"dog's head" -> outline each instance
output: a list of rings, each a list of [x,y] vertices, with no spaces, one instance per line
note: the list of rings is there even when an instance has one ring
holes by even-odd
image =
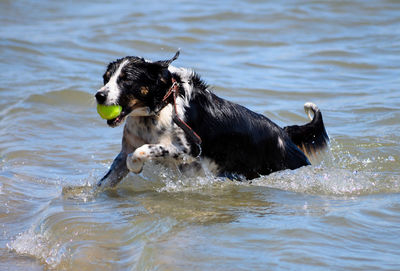
[[[129,115],[134,116],[149,116],[155,114],[160,108],[164,96],[172,84],[172,76],[168,68],[171,63],[179,57],[179,50],[172,59],[153,62],[147,61],[142,58],[129,56],[117,60],[109,64],[106,71],[103,76],[104,86],[98,90],[95,96],[98,104],[109,105],[120,105],[122,108],[121,114],[116,118],[107,121],[108,125],[114,127],[122,123],[125,117]]]

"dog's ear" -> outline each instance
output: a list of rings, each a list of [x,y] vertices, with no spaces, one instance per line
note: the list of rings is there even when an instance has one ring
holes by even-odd
[[[155,62],[157,64],[161,65],[161,66],[166,68],[174,61],[178,58],[180,54],[180,50],[179,50],[175,53],[174,57],[168,60],[163,60]]]

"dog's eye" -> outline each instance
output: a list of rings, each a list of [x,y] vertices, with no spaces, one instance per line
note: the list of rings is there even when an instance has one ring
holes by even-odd
[[[111,73],[108,71],[103,75],[103,83],[105,84],[109,81]]]
[[[146,96],[148,94],[149,90],[149,88],[144,86],[143,85],[140,89],[140,93],[142,96]]]

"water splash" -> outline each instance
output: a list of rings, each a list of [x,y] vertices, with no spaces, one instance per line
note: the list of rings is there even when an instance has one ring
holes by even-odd
[[[358,196],[383,193],[395,193],[400,192],[400,179],[393,175],[377,170],[382,163],[395,164],[399,158],[395,155],[379,154],[368,157],[361,156],[339,142],[333,139],[329,150],[325,153],[318,157],[313,157],[312,166],[303,167],[296,170],[287,170],[278,172],[252,180],[250,185],[267,187],[295,192],[317,195],[346,196]],[[174,169],[168,169],[158,164],[149,162],[145,166],[143,172],[139,175],[132,174],[121,184],[123,188],[139,191],[145,191],[152,190],[158,192],[196,192],[200,193],[232,184],[239,185],[248,185],[248,182],[242,182],[232,181],[228,179],[214,176],[208,168],[208,163],[203,164],[206,173],[202,176],[186,176]]]
[[[400,179],[392,174],[387,174],[379,169],[382,163],[389,164],[395,164],[398,158],[393,155],[380,155],[375,153],[374,156],[365,157],[360,155],[358,149],[351,149],[334,139],[332,139],[330,149],[321,157],[319,161],[312,161],[313,166],[302,167],[296,170],[286,170],[258,178],[253,183],[254,185],[265,186],[295,192],[319,195],[348,196],[361,196],[370,194],[391,193],[395,193],[400,192]]]
[[[355,171],[344,169],[339,169],[316,167],[306,167],[293,171],[288,170],[272,174],[268,176],[259,178],[253,182],[256,185],[303,193],[321,195],[348,196],[357,196],[390,192],[393,193],[400,192],[400,184],[399,180],[390,177],[384,178],[375,173]]]
[[[163,182],[164,186],[155,190],[158,192],[198,192],[214,188],[223,186],[224,183],[229,182],[227,179],[214,177],[213,178],[207,177],[194,177],[190,178],[181,178],[176,180],[172,179],[165,179]]]
[[[66,249],[62,243],[58,243],[54,238],[51,232],[46,231],[42,232],[41,231],[37,232],[33,227],[27,231],[20,234],[14,240],[7,244],[8,249],[17,253],[23,255],[33,256],[46,264],[51,268],[54,268],[59,265],[62,260],[66,258],[68,254]]]

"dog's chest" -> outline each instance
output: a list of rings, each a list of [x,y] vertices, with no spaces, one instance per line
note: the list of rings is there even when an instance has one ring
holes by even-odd
[[[133,141],[137,147],[144,144],[152,144],[160,142],[161,138],[169,137],[168,127],[161,125],[157,118],[149,117],[132,117],[127,120],[124,131],[124,137],[131,141]]]

